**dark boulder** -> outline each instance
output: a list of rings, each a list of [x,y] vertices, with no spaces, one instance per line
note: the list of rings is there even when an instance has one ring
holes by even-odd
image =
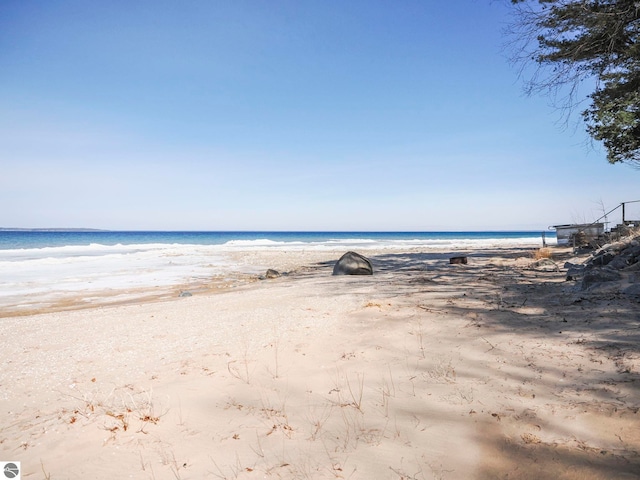
[[[611,262],[616,256],[614,252],[607,251],[600,252],[591,259],[589,263],[595,266],[605,266]]]
[[[614,269],[619,270],[623,269],[627,267],[631,264],[629,258],[625,255],[621,254],[616,256],[608,263],[608,267]]]
[[[468,262],[468,260],[466,256],[454,256],[449,259],[449,263],[452,264],[467,264]]]
[[[566,278],[567,281],[576,281],[581,279],[584,274],[586,269],[585,265],[574,264],[569,262],[566,262],[563,267],[567,269]]]
[[[635,295],[640,296],[640,283],[634,283],[626,287],[623,291],[623,293],[630,295]]]
[[[333,275],[373,275],[373,270],[371,262],[366,257],[354,252],[346,252],[335,264],[333,271]]]
[[[609,282],[615,282],[621,280],[622,277],[620,273],[614,270],[606,268],[598,268],[590,270],[584,275],[581,288],[584,290],[588,289],[598,284]]]
[[[640,247],[636,246],[630,246],[620,251],[618,255],[610,262],[610,266],[617,269],[624,269],[628,267],[632,266],[638,263],[640,259]]]

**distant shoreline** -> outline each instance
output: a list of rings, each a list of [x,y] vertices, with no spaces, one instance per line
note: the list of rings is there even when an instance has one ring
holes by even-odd
[[[19,232],[108,232],[109,230],[100,229],[84,228],[20,228],[4,227],[0,227],[0,231],[5,232],[10,232],[14,231]]]
[[[372,235],[381,234],[479,234],[477,233],[490,234],[520,233],[524,234],[545,233],[555,233],[554,230],[540,228],[540,229],[516,229],[512,230],[508,229],[472,230],[463,229],[465,230],[199,230],[146,230],[148,229],[136,230],[126,229],[122,230],[118,229],[80,228],[36,228],[0,227],[0,232],[96,232],[119,233],[227,233],[250,234],[368,234]]]

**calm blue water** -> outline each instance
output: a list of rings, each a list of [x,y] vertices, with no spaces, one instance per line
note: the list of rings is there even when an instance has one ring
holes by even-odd
[[[313,244],[357,239],[378,242],[412,240],[430,242],[459,240],[522,239],[540,240],[542,231],[493,231],[471,232],[226,232],[128,231],[0,231],[0,250],[17,249],[36,249],[48,247],[95,245],[134,245],[157,244],[206,245],[222,245],[232,242],[252,242],[264,240],[280,243],[300,242]],[[555,232],[546,231],[547,240],[555,238]]]

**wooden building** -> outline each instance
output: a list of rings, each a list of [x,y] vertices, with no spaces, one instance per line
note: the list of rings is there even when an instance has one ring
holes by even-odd
[[[593,223],[591,224],[580,224],[560,225],[552,226],[556,231],[558,246],[579,246],[582,243],[588,243],[596,240],[604,234],[604,223]],[[574,238],[576,241],[575,245],[574,244]]]

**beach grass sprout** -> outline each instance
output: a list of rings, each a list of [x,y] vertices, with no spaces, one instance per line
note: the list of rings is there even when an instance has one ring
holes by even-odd
[[[552,259],[553,257],[553,253],[551,249],[549,248],[543,247],[533,252],[533,257],[535,260],[548,259]]]

